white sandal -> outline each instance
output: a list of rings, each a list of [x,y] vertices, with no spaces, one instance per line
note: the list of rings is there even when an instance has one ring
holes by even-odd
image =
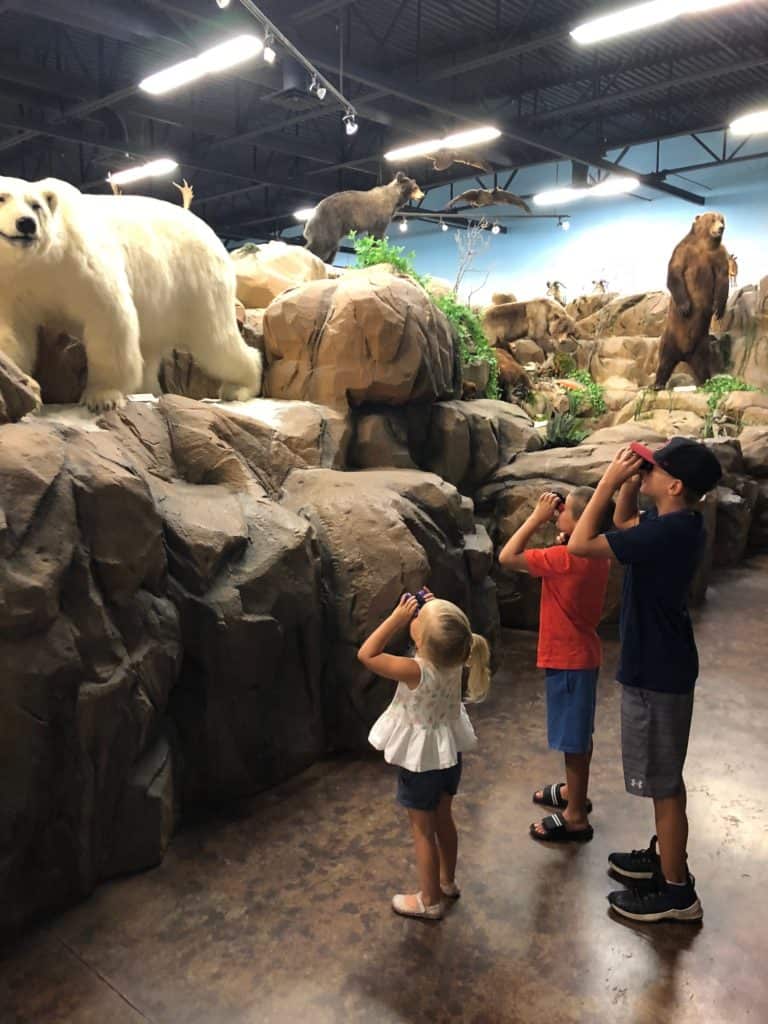
[[[395,912],[403,916],[423,919],[436,920],[442,919],[443,915],[443,909],[441,903],[433,905],[425,905],[422,896],[421,892],[409,895],[401,894],[395,895],[392,900],[392,907]],[[407,902],[412,898],[416,900],[417,909],[410,909],[409,902]]]

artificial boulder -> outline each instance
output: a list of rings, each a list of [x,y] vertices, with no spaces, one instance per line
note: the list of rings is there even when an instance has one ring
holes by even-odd
[[[8,358],[0,353],[0,424],[16,422],[29,412],[36,408],[39,400],[33,384],[25,374]]]
[[[578,321],[578,329],[581,337],[621,336],[626,337],[660,337],[665,322],[669,299],[668,293],[659,291],[622,296],[611,301],[596,312]]]
[[[330,741],[334,747],[364,747],[369,727],[391,698],[393,685],[370,675],[355,658],[360,643],[393,608],[404,591],[413,592],[426,583],[439,596],[455,602],[468,613],[475,629],[493,640],[498,622],[494,589],[488,586],[486,575],[490,567],[490,546],[482,528],[475,525],[471,504],[449,484],[430,473],[396,469],[346,473],[323,470],[293,472],[285,482],[283,506],[311,522],[322,556],[324,590],[327,596],[330,647],[323,690]],[[408,642],[404,635],[397,642]]]
[[[274,300],[265,312],[263,324],[267,362],[264,392],[273,398],[308,400],[339,409],[371,403],[399,406],[407,403],[430,402],[452,397],[456,389],[454,345],[449,323],[424,290],[410,278],[389,273],[356,271],[336,280],[318,281],[293,289]]]
[[[231,253],[237,277],[237,299],[248,309],[262,309],[267,307],[273,299],[286,290],[311,281],[326,279],[328,275],[325,263],[305,248],[278,241],[271,241],[265,245],[247,244]]]

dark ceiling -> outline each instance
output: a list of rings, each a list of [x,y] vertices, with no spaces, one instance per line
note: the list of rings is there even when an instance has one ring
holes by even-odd
[[[502,138],[483,152],[498,169],[499,184],[505,184],[514,168],[559,157],[609,170],[605,153],[644,141],[724,127],[736,115],[768,99],[768,1],[750,0],[708,15],[690,16],[645,33],[590,47],[579,47],[568,37],[571,27],[613,5],[581,0],[273,0],[258,5],[293,42],[336,85],[343,56],[342,91],[358,109],[361,130],[353,137],[345,136],[337,104],[308,95],[306,73],[282,54],[273,68],[256,59],[233,73],[209,78],[164,97],[151,97],[137,90],[139,79],[237,32],[259,28],[236,0],[224,12],[211,0],[0,0],[0,173],[33,179],[48,175],[64,178],[87,190],[106,191],[106,173],[152,155],[173,155],[195,188],[195,210],[226,238],[268,237],[294,222],[291,212],[341,188],[368,188],[392,175],[381,154],[389,147],[483,122],[502,128]],[[466,167],[435,174],[422,159],[409,167],[424,188],[468,177]],[[693,198],[661,170],[642,180],[653,188]],[[737,140],[724,153],[702,152],[702,163],[735,155]],[[168,182],[135,187],[168,198]]]

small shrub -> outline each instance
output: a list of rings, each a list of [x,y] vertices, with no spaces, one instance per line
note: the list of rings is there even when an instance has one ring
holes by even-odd
[[[581,399],[580,410],[596,416],[601,415],[608,410],[604,400],[604,390],[591,376],[587,370],[575,370],[568,374],[568,378],[580,384],[583,389],[583,393],[576,393]]]
[[[584,430],[579,421],[577,415],[580,403],[579,395],[571,393],[568,397],[569,409],[563,412],[552,412],[547,425],[545,448],[574,447],[581,443],[589,432]]]
[[[705,419],[704,433],[708,438],[714,435],[714,418],[718,407],[723,398],[733,391],[753,391],[758,390],[740,378],[727,374],[720,374],[712,377],[701,386],[701,390],[708,394],[707,411]]]

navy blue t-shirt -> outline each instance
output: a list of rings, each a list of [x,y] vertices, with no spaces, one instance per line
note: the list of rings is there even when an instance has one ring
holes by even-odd
[[[626,566],[620,622],[621,646],[618,680],[625,685],[671,693],[686,693],[693,690],[700,666],[687,604],[687,593],[703,551],[705,539],[703,519],[698,511],[685,510],[660,516],[655,510],[642,515],[638,526],[606,533],[606,537],[618,561]]]

